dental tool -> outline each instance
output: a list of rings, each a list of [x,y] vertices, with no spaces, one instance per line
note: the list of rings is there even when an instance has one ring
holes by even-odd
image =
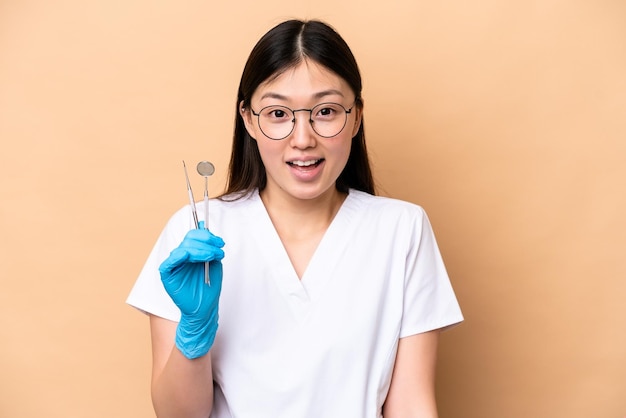
[[[199,174],[204,177],[204,192],[203,196],[204,210],[204,225],[205,229],[209,230],[209,205],[208,182],[208,177],[212,175],[215,170],[214,166],[211,162],[207,161],[202,161],[197,164],[196,170]],[[208,261],[205,265],[205,282],[210,285],[209,270],[209,265]]]
[[[188,195],[193,218],[195,227],[197,230],[199,227],[199,222],[195,202],[188,175],[185,163],[183,159],[183,163],[186,181]],[[204,266],[205,274],[205,283],[210,285],[209,268],[209,262],[207,261]],[[208,193],[206,182],[205,179],[205,215],[208,215]],[[208,229],[208,216],[205,219],[205,229]]]
[[[188,195],[194,221],[195,226],[196,230],[199,226],[198,218],[194,199],[193,194],[189,180],[187,171],[186,166],[184,161],[183,159],[183,163],[186,181]]]

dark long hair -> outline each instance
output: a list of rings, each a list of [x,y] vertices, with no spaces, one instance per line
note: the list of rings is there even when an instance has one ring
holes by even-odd
[[[265,168],[261,159],[256,141],[248,134],[242,118],[239,113],[241,102],[244,108],[249,107],[252,96],[260,84],[271,78],[277,77],[285,71],[296,66],[305,59],[312,60],[333,72],[345,80],[354,92],[357,106],[362,109],[363,104],[361,96],[362,84],[359,68],[349,46],[335,30],[323,22],[314,20],[308,21],[290,20],[277,25],[261,38],[251,52],[243,72],[238,90],[233,143],[226,188],[223,196],[233,193],[244,194],[256,188],[263,191],[267,182]],[[375,188],[366,147],[363,122],[362,117],[359,130],[352,140],[351,151],[346,165],[336,182],[337,191],[346,192],[351,188],[375,195]]]

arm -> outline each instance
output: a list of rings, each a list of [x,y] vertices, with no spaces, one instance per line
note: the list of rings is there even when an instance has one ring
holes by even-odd
[[[440,330],[434,330],[400,339],[390,387],[383,409],[383,417],[388,418],[438,418],[435,393],[435,377],[438,339]]]
[[[222,282],[222,275],[223,241],[205,229],[196,229],[188,232],[182,242],[159,267],[162,282],[166,291],[180,310],[180,322],[174,322],[154,315],[150,315],[153,360],[152,379],[152,399],[155,410],[160,418],[192,417],[207,417],[211,411],[213,403],[213,383],[210,350],[217,332],[219,312],[219,299]],[[205,262],[209,262],[211,282],[205,283]]]
[[[150,326],[151,330],[153,363],[152,368],[152,400],[155,411],[159,418],[180,417],[207,417],[210,413],[212,407],[213,393],[213,386],[210,353],[194,359],[187,359],[175,345],[175,339],[177,323],[150,314]]]

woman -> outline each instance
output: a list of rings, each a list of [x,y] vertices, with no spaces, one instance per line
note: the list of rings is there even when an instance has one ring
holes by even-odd
[[[246,63],[238,92],[236,124],[226,193],[211,201],[210,230],[195,229],[189,206],[173,215],[157,242],[127,301],[150,315],[153,357],[152,398],[158,417],[285,417],[292,418],[437,417],[434,382],[438,335],[441,329],[463,320],[425,212],[415,204],[376,196],[364,140],[361,80],[357,64],[346,42],[330,27],[320,21],[289,21],[279,24],[260,39]],[[204,264],[210,261],[210,284],[204,284]]]

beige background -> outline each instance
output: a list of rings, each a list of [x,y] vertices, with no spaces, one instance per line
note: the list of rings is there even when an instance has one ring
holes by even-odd
[[[626,117],[626,2],[621,0],[389,1],[368,4],[360,1],[279,2],[0,0],[0,417],[152,417],[149,395],[149,337],[146,319],[123,302],[168,215],[187,202],[181,160],[193,166],[201,159],[211,159],[218,169],[210,184],[214,195],[223,187],[229,151],[236,87],[246,56],[260,35],[286,17],[323,18],[339,29],[354,50],[363,71],[369,144],[381,193],[417,202],[428,210],[467,321],[444,335],[441,346],[438,391],[442,418],[617,417],[626,416],[626,230]],[[193,175],[194,189],[201,190],[201,177]]]

